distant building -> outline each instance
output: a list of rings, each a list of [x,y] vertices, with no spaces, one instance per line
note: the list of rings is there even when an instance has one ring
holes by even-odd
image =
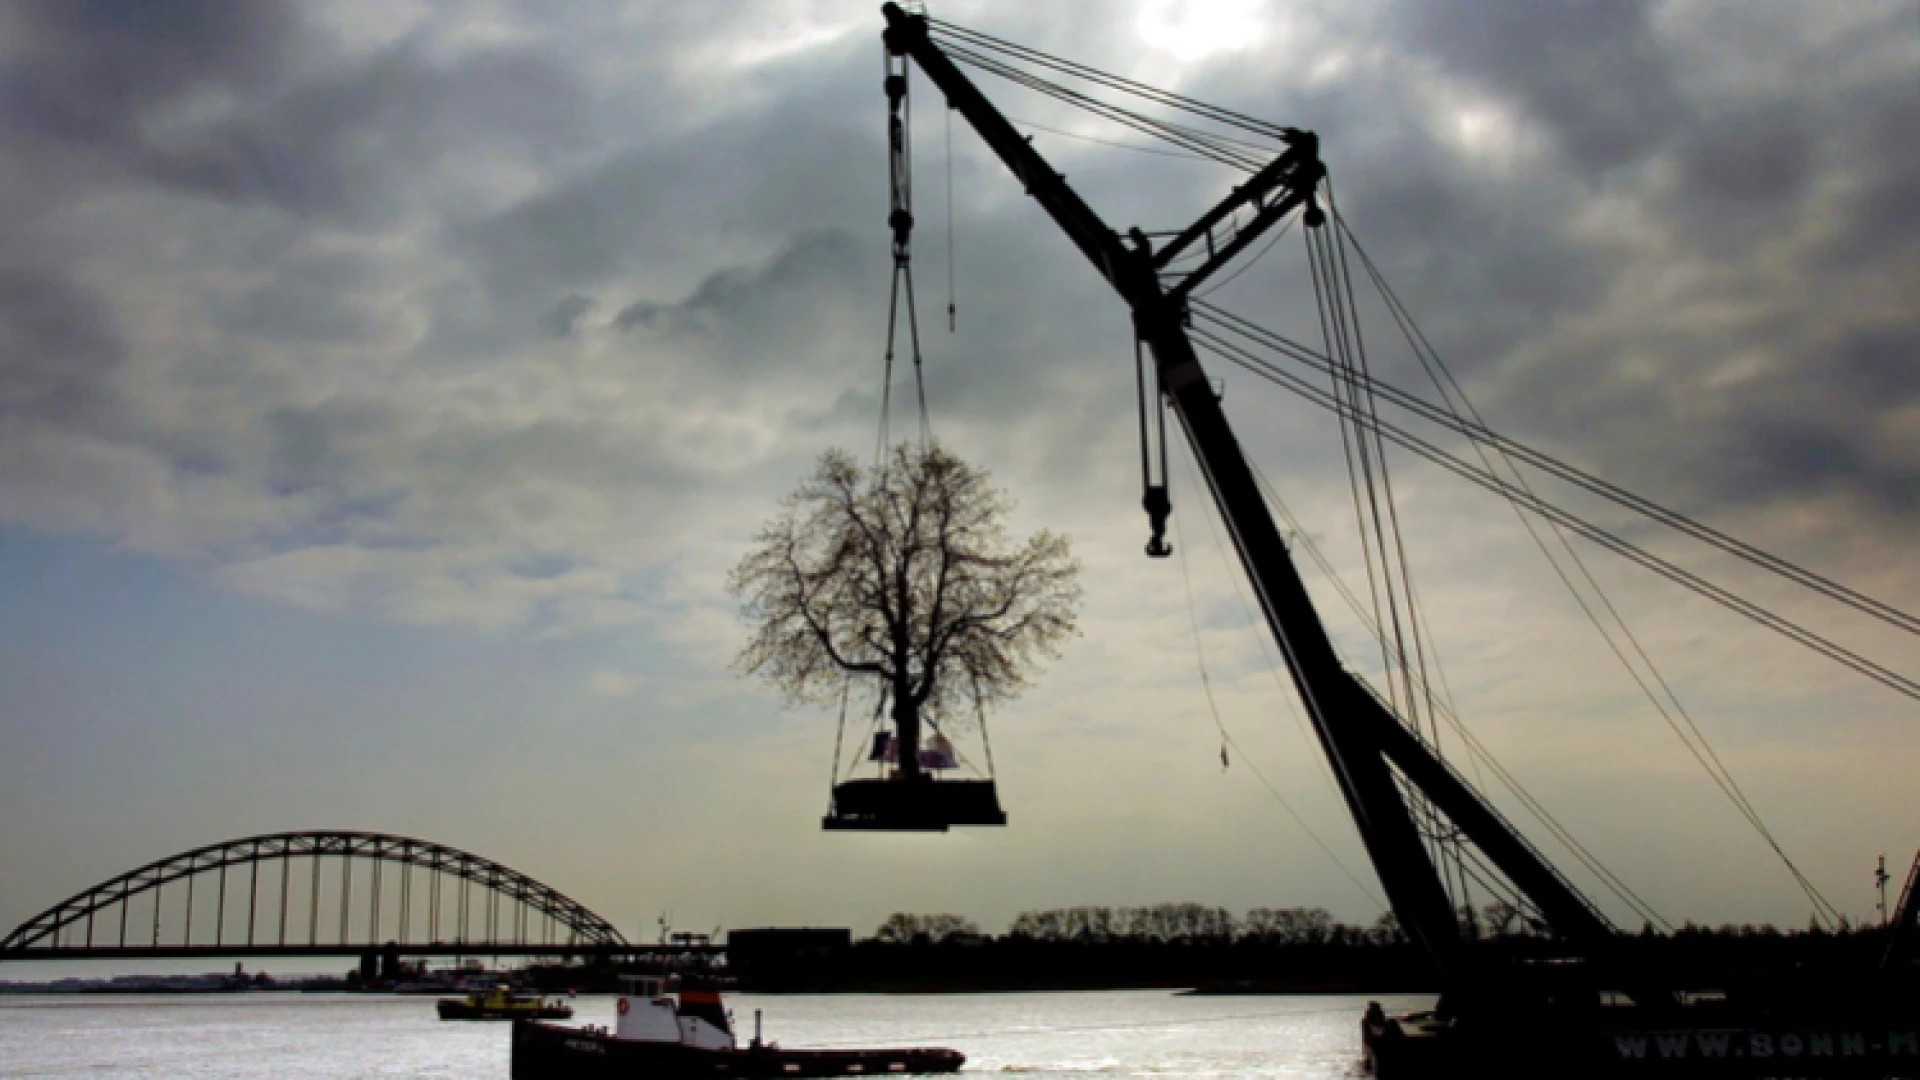
[[[794,988],[830,981],[839,968],[852,944],[851,930],[844,928],[756,928],[731,930],[727,934],[727,967],[743,989],[771,989]]]

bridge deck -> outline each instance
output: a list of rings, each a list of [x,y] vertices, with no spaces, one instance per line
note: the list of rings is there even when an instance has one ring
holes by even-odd
[[[477,942],[457,943],[404,943],[374,942],[312,945],[302,944],[116,946],[70,947],[33,947],[0,952],[0,962],[107,959],[242,959],[256,957],[357,957],[390,949],[405,957],[512,956],[516,957],[597,958],[623,958],[724,955],[727,949],[722,945],[686,946],[616,944],[563,946],[554,944]]]

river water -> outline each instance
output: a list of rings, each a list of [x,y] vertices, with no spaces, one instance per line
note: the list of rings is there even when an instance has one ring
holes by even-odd
[[[1339,996],[1191,997],[1160,990],[1034,994],[730,996],[742,1042],[751,1036],[755,1009],[764,1010],[765,1038],[790,1046],[945,1045],[967,1054],[967,1074],[1017,1074],[1026,1078],[1330,1078],[1356,1075],[1358,1023],[1367,998]],[[224,996],[0,996],[0,1077],[109,1077],[142,1080],[388,1077],[505,1080],[509,1073],[508,1024],[438,1022],[432,997],[274,994]],[[613,998],[586,995],[575,1002],[575,1023],[613,1024]],[[1387,1009],[1425,1007],[1431,998],[1382,997]]]

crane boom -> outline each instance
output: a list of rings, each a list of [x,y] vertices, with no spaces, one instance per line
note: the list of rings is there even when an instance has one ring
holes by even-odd
[[[1392,770],[1428,797],[1537,907],[1555,930],[1571,942],[1599,952],[1615,935],[1609,922],[1480,796],[1341,664],[1186,333],[1186,292],[1270,225],[1303,206],[1309,228],[1324,220],[1314,195],[1324,173],[1313,134],[1289,130],[1287,151],[1156,254],[1146,236],[1136,228],[1124,243],[973,84],[929,36],[927,19],[887,3],[885,44],[892,55],[910,57],[1131,308],[1136,334],[1151,350],[1162,391],[1183,429],[1384,889],[1403,930],[1430,955],[1444,979],[1456,983],[1466,976],[1460,926]],[[1173,291],[1163,288],[1158,269],[1234,209],[1251,201],[1260,207],[1251,225]]]

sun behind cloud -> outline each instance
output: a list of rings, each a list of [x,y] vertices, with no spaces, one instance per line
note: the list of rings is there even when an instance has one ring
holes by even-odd
[[[1171,52],[1184,61],[1199,61],[1220,52],[1240,50],[1259,43],[1266,35],[1259,3],[1254,0],[1148,0],[1142,7],[1135,27],[1141,38],[1151,45]]]

